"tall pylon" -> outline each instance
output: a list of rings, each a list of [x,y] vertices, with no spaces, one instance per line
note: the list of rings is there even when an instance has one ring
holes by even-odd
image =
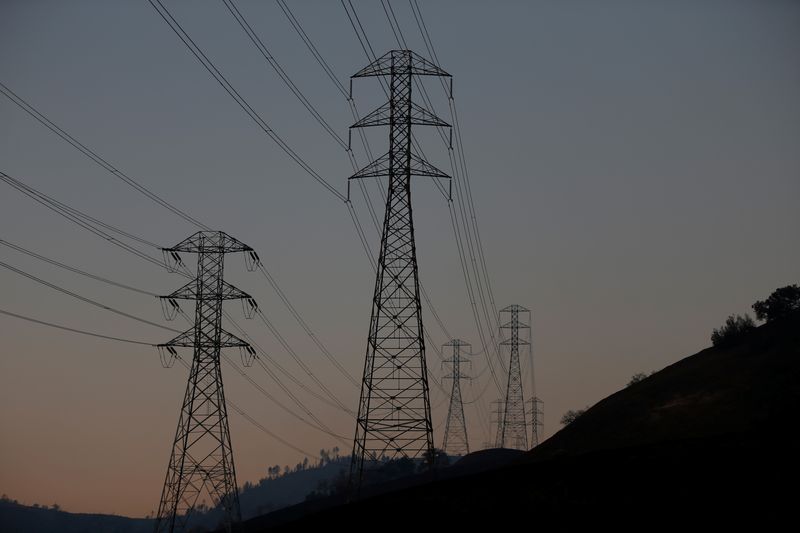
[[[529,345],[529,341],[520,337],[520,329],[530,329],[530,310],[518,305],[511,305],[499,311],[500,319],[500,330],[510,330],[510,337],[499,344],[509,347],[509,366],[507,387],[502,417],[502,423],[499,427],[497,446],[523,450],[528,450],[527,421],[518,348],[522,345]],[[520,320],[520,314],[528,314],[528,324]],[[506,322],[503,317],[509,317]]]
[[[222,232],[214,231],[200,231],[171,248],[163,249],[166,261],[176,267],[182,265],[179,253],[197,253],[197,277],[162,300],[173,318],[180,299],[196,301],[193,327],[159,347],[163,362],[169,367],[177,355],[176,347],[194,348],[192,363],[155,524],[155,532],[184,531],[201,495],[208,495],[212,505],[222,507],[226,531],[230,532],[241,519],[241,515],[220,363],[221,348],[239,347],[247,366],[255,353],[248,343],[221,329],[222,301],[233,299],[246,299],[250,310],[256,308],[251,296],[223,280],[224,254],[235,252],[248,253],[248,267],[254,266],[258,259],[253,249]]]
[[[469,377],[461,372],[461,363],[469,363],[461,349],[468,348],[470,344],[455,338],[442,346],[452,348],[452,357],[443,361],[442,364],[449,364],[451,368],[451,374],[443,376],[443,379],[452,379],[452,385],[444,438],[442,448],[447,454],[455,456],[463,456],[469,454],[469,445],[460,385],[461,379],[469,379]]]
[[[451,76],[438,66],[408,50],[391,50],[351,77],[389,77],[389,101],[355,123],[352,128],[389,125],[389,151],[354,174],[350,180],[388,175],[388,190],[374,293],[350,473],[350,488],[357,494],[360,489],[366,468],[378,465],[383,460],[402,457],[413,458],[423,457],[431,463],[434,457],[434,447],[416,252],[412,214],[410,185],[411,175],[450,178],[412,151],[412,125],[450,126],[429,111],[411,102],[412,78],[416,76]]]

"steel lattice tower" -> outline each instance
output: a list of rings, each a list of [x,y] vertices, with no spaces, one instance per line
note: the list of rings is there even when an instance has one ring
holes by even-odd
[[[352,128],[389,125],[389,151],[353,175],[350,179],[388,176],[388,189],[364,369],[350,473],[351,488],[357,492],[360,488],[365,469],[383,460],[400,457],[433,459],[434,448],[416,253],[412,215],[410,181],[412,175],[449,178],[412,151],[412,125],[450,126],[445,122],[411,101],[412,77],[417,76],[450,76],[445,71],[409,50],[392,50],[355,74],[352,78],[389,77],[389,101],[355,123]]]
[[[493,444],[495,448],[499,448],[503,447],[503,427],[504,417],[503,413],[505,405],[505,399],[498,399],[491,402],[496,407],[491,413],[494,417],[494,419],[490,421],[496,423],[496,436]]]
[[[170,458],[155,525],[155,532],[184,531],[201,494],[208,494],[213,504],[218,505],[224,510],[224,523],[228,533],[241,519],[239,500],[220,364],[220,352],[222,348],[239,347],[251,356],[255,353],[248,343],[223,330],[221,324],[223,300],[252,298],[223,280],[223,266],[225,253],[246,252],[257,258],[251,248],[222,232],[204,231],[195,234],[171,248],[164,249],[165,258],[180,262],[179,252],[197,253],[197,277],[168,296],[161,297],[173,307],[177,307],[176,300],[183,299],[196,301],[194,326],[158,348],[172,358],[177,355],[176,347],[189,347],[194,349],[193,359]]]
[[[510,338],[501,342],[501,346],[509,346],[510,355],[507,388],[503,411],[502,422],[499,427],[497,446],[524,450],[528,450],[527,421],[519,357],[519,346],[528,345],[529,341],[520,338],[520,329],[529,329],[529,325],[520,321],[519,314],[530,314],[530,310],[518,305],[512,305],[500,310],[500,330],[510,329]],[[509,320],[504,323],[503,316],[508,316]]]
[[[451,365],[451,374],[445,375],[442,379],[452,379],[452,386],[449,406],[442,449],[450,455],[461,456],[469,454],[469,446],[460,385],[461,378],[469,378],[461,372],[461,362],[468,363],[460,349],[471,345],[458,339],[454,339],[443,346],[452,348],[452,358],[443,361],[443,365],[446,363]]]
[[[541,406],[544,402],[535,396],[527,402],[530,404],[531,424],[531,440],[530,442],[531,448],[538,446],[540,442],[540,433],[543,427],[543,412]]]

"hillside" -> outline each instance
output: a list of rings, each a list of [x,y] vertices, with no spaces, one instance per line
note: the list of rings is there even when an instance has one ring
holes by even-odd
[[[600,401],[574,422],[527,455],[527,460],[538,460],[590,451],[685,439],[699,438],[751,430],[768,430],[771,425],[796,416],[794,408],[800,404],[800,315],[782,322],[766,324],[756,329],[734,345],[718,348],[709,348],[675,363],[647,378]]]
[[[73,513],[45,507],[20,504],[3,498],[0,502],[0,533],[151,533],[155,524],[151,519],[99,514]],[[347,468],[348,463],[344,458],[334,457],[323,464],[287,472],[263,479],[253,484],[247,483],[240,493],[241,514],[246,519],[304,501],[307,495],[318,487],[321,482],[331,482]],[[212,510],[205,513],[197,513],[191,523],[197,532],[212,530],[220,522],[220,511]]]
[[[757,328],[735,345],[705,349],[601,401],[570,425],[511,466],[454,479],[448,479],[380,495],[314,513],[296,521],[272,522],[272,530],[351,527],[355,524],[379,524],[385,529],[398,530],[423,524],[427,527],[473,527],[477,524],[518,525],[520,520],[551,530],[604,526],[618,529],[656,529],[704,525],[713,527],[753,525],[766,530],[789,518],[794,505],[794,491],[787,491],[800,471],[797,454],[800,443],[792,427],[800,401],[800,315]],[[246,531],[266,531],[263,517],[247,522]]]
[[[96,532],[117,533],[150,533],[153,528],[153,520],[131,518],[113,515],[73,513],[41,507],[35,507],[23,505],[10,501],[0,501],[0,530],[4,533],[92,533]]]

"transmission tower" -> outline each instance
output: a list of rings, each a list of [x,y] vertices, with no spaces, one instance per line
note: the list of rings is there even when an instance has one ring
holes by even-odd
[[[434,455],[431,415],[412,212],[410,183],[412,175],[445,178],[450,177],[434,167],[412,151],[412,125],[450,126],[435,115],[412,102],[411,93],[413,76],[450,76],[438,66],[408,50],[392,50],[355,74],[352,78],[389,77],[389,101],[355,123],[352,128],[389,125],[389,151],[353,175],[350,180],[388,175],[388,189],[364,369],[350,473],[350,486],[357,493],[360,489],[365,469],[377,465],[384,460],[400,457],[415,458],[424,457],[431,465]]]
[[[490,414],[494,417],[490,421],[496,425],[496,435],[495,440],[492,444],[492,447],[499,448],[503,447],[502,437],[503,435],[503,423],[505,403],[504,399],[498,399],[491,402],[495,407],[494,411]]]
[[[531,423],[531,438],[530,442],[531,448],[538,446],[540,442],[540,438],[543,427],[543,413],[542,408],[543,402],[537,397],[535,396],[527,401],[530,405]]]
[[[223,300],[246,299],[251,310],[256,308],[250,296],[223,280],[224,254],[245,251],[249,267],[256,265],[257,256],[250,247],[222,232],[200,231],[173,247],[162,250],[169,265],[183,266],[179,253],[197,253],[197,277],[162,300],[173,318],[178,308],[177,301],[183,299],[196,301],[193,327],[159,347],[163,362],[169,367],[177,355],[176,347],[189,347],[194,349],[193,359],[170,458],[155,525],[155,532],[184,531],[201,494],[207,494],[212,502],[223,510],[226,531],[230,532],[235,524],[241,521],[241,516],[220,364],[221,348],[240,347],[244,361],[248,366],[255,352],[248,343],[223,330],[221,326]]]
[[[452,348],[452,358],[444,360],[442,364],[451,364],[451,374],[445,375],[442,379],[452,379],[452,386],[449,406],[442,449],[450,455],[461,456],[469,454],[469,446],[460,385],[460,380],[469,377],[461,373],[461,363],[469,363],[461,352],[462,348],[471,346],[470,344],[455,338],[443,346]]]
[[[527,421],[518,348],[522,345],[529,345],[529,341],[520,338],[520,329],[529,329],[529,325],[520,320],[520,314],[527,314],[530,318],[530,310],[518,305],[512,305],[500,310],[500,330],[510,329],[510,338],[501,342],[501,346],[509,346],[510,355],[507,388],[503,412],[502,423],[499,427],[498,436],[498,447],[505,447],[524,450],[528,450]],[[504,321],[503,317],[508,317],[508,321]]]

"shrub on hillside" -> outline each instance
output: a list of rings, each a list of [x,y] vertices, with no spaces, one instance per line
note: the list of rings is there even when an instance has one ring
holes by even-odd
[[[711,341],[714,346],[719,346],[733,342],[740,338],[745,333],[755,328],[755,324],[752,318],[747,313],[743,316],[737,315],[732,315],[728,317],[725,323],[722,327],[714,329],[711,336]]]
[[[578,418],[585,413],[586,409],[580,409],[576,410],[568,410],[562,417],[560,422],[564,426],[566,426],[573,422]]]
[[[655,374],[656,370],[649,373],[649,374],[641,372],[634,374],[630,379],[626,386],[629,387],[633,385],[642,381],[651,375]]]

